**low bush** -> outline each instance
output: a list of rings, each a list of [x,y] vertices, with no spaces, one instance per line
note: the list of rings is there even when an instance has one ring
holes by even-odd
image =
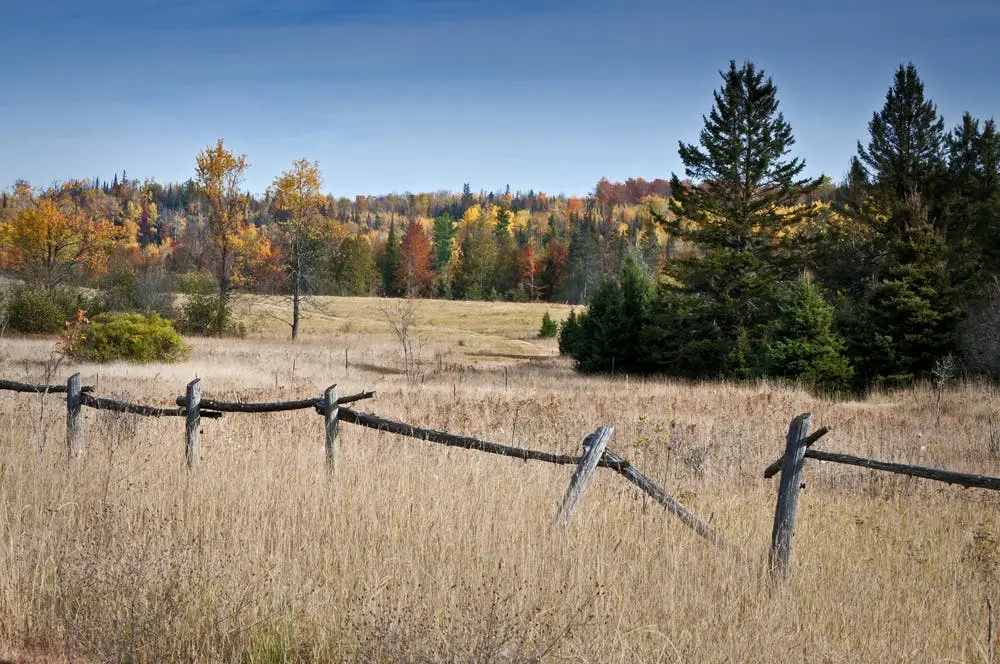
[[[71,294],[32,288],[23,288],[13,292],[6,303],[5,312],[6,325],[10,330],[22,333],[53,333],[62,329],[66,320],[71,317],[75,304]]]
[[[172,362],[186,358],[191,350],[170,321],[154,313],[146,315],[135,313],[105,313],[94,317],[84,326],[81,338],[70,351],[74,357],[96,362],[123,360],[138,362]]]
[[[220,307],[218,295],[200,294],[191,294],[185,298],[178,321],[178,328],[186,334],[194,334],[204,336],[230,336],[242,338],[247,335],[247,328],[245,324],[233,320],[230,306]]]

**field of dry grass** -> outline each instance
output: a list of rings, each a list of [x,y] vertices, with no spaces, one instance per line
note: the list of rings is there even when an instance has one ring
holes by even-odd
[[[833,427],[819,448],[1000,476],[1000,459],[990,452],[998,405],[985,386],[955,384],[940,399],[929,386],[839,404],[776,385],[689,384],[575,375],[550,342],[532,338],[545,306],[421,302],[417,328],[420,361],[409,379],[401,373],[398,345],[379,318],[378,301],[338,299],[336,320],[309,327],[296,345],[267,328],[245,340],[194,340],[191,360],[172,366],[60,364],[54,383],[77,371],[102,395],[166,406],[197,375],[208,397],[267,401],[318,396],[333,382],[341,395],[374,388],[379,395],[358,408],[425,426],[553,452],[578,453],[581,439],[600,424],[616,427],[610,448],[629,459],[720,530],[731,544],[729,552],[715,549],[611,472],[599,470],[569,531],[556,531],[553,521],[572,469],[447,448],[343,424],[340,474],[332,486],[324,468],[322,420],[310,410],[278,415],[232,415],[203,423],[201,469],[193,475],[184,468],[183,422],[85,411],[86,456],[71,465],[65,459],[63,399],[0,392],[0,658],[56,662],[528,662],[987,661],[987,598],[1000,599],[1000,496],[807,460],[789,583],[772,585],[764,571],[778,480],[763,480],[762,469],[781,453],[787,422],[799,412],[813,412],[813,425]],[[0,377],[41,381],[53,340],[7,338]]]

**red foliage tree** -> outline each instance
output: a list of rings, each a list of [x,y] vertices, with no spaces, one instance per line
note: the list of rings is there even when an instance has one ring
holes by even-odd
[[[431,244],[430,239],[419,220],[413,219],[409,223],[402,241],[400,263],[399,267],[396,272],[397,287],[409,297],[425,295],[429,292],[430,284],[434,274],[431,268]]]

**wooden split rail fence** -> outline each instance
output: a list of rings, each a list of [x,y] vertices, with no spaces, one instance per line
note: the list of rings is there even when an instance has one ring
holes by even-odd
[[[825,426],[810,434],[811,413],[804,413],[793,419],[789,427],[784,455],[768,466],[763,473],[766,480],[781,472],[769,554],[769,563],[772,574],[777,577],[787,577],[790,569],[790,557],[800,491],[803,486],[802,477],[804,462],[807,458],[823,461],[856,466],[887,472],[960,485],[964,487],[1000,490],[1000,478],[876,460],[846,454],[823,452],[811,447],[830,430]]]
[[[36,393],[65,393],[67,408],[67,451],[70,459],[78,458],[84,451],[83,407],[154,417],[185,417],[185,456],[189,472],[197,469],[200,456],[201,418],[221,418],[226,413],[269,413],[312,408],[324,417],[324,442],[327,467],[332,478],[338,469],[339,446],[339,423],[343,422],[425,441],[518,459],[577,466],[563,500],[557,518],[560,527],[568,526],[579,504],[591,476],[599,466],[617,473],[660,504],[687,526],[716,546],[725,547],[725,540],[709,523],[697,515],[650,478],[607,447],[615,429],[602,426],[583,441],[584,454],[579,457],[492,443],[478,438],[418,427],[356,411],[343,406],[376,396],[372,390],[338,398],[335,385],[328,387],[322,397],[283,402],[258,403],[226,402],[203,398],[200,378],[187,384],[186,394],[175,399],[176,406],[164,408],[91,396],[94,387],[81,385],[80,374],[73,374],[64,385],[32,385],[10,381],[0,381],[0,390]]]
[[[312,408],[324,417],[324,442],[326,463],[332,478],[338,468],[339,446],[339,423],[343,422],[416,439],[518,459],[576,466],[555,521],[562,528],[570,524],[590,479],[597,468],[607,468],[619,474],[708,541],[719,547],[727,547],[724,538],[706,521],[693,512],[650,478],[607,447],[615,429],[602,426],[583,440],[583,455],[579,457],[492,443],[478,438],[424,428],[355,411],[346,405],[376,396],[372,390],[338,398],[335,385],[328,387],[322,397],[283,402],[256,403],[228,402],[202,398],[200,379],[188,383],[185,396],[176,398],[174,407],[165,408],[129,403],[93,396],[93,387],[81,385],[80,374],[73,374],[64,385],[35,385],[0,379],[0,390],[40,394],[65,393],[67,408],[67,448],[70,459],[80,457],[84,448],[82,407],[153,417],[176,416],[186,418],[185,457],[189,471],[196,471],[200,456],[201,418],[220,418],[226,413],[270,413]],[[768,560],[773,576],[787,578],[804,463],[806,458],[861,467],[977,488],[1000,490],[1000,478],[888,462],[812,449],[813,445],[830,431],[825,426],[810,434],[811,414],[805,413],[794,418],[788,428],[784,455],[764,470],[765,479],[781,473]]]

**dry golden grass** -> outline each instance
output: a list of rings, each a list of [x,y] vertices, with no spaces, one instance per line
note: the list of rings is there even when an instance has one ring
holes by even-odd
[[[617,428],[610,445],[723,531],[733,551],[717,551],[611,472],[599,471],[567,533],[554,529],[555,516],[572,469],[456,450],[342,424],[342,464],[336,487],[325,476],[321,419],[310,410],[278,415],[233,415],[203,423],[201,470],[190,476],[183,466],[183,423],[85,411],[87,454],[73,465],[65,461],[63,399],[50,395],[42,413],[37,396],[0,394],[0,656],[36,661],[358,662],[975,661],[986,661],[986,597],[1000,598],[1000,501],[993,494],[807,461],[790,582],[772,587],[764,573],[777,480],[763,481],[762,469],[780,453],[789,419],[811,410],[814,424],[834,427],[820,448],[997,475],[1000,461],[990,453],[987,387],[955,385],[937,406],[934,391],[925,387],[839,404],[791,388],[579,377],[547,345],[528,338],[528,317],[506,330],[502,305],[467,306],[477,331],[461,333],[461,310],[448,305],[447,336],[424,318],[428,341],[417,374],[407,381],[390,336],[349,331],[309,334],[296,345],[274,338],[195,340],[191,361],[177,365],[61,365],[57,382],[76,370],[103,395],[165,405],[197,374],[208,397],[272,400],[317,396],[333,381],[341,394],[376,388],[379,396],[359,408],[411,423],[556,452],[576,452],[583,437],[601,424]],[[52,340],[7,339],[4,378],[40,380]],[[535,358],[482,363],[469,349],[503,353],[503,343],[519,340],[536,347]],[[346,321],[351,313],[374,304],[345,300]]]

